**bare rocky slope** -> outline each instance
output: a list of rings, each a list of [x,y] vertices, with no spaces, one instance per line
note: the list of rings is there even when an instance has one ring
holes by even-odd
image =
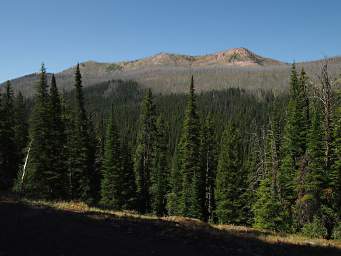
[[[83,84],[85,87],[95,85],[101,82],[115,79],[132,80],[136,80],[141,86],[151,88],[157,93],[181,93],[187,91],[188,83],[191,74],[195,75],[196,87],[199,91],[218,90],[230,87],[237,87],[249,89],[256,89],[260,88],[264,89],[285,90],[288,84],[288,78],[290,65],[273,59],[263,57],[256,54],[245,48],[234,48],[228,50],[202,56],[177,55],[177,54],[162,53],[142,59],[115,63],[101,63],[93,61],[84,62],[80,64],[81,71],[83,76]],[[31,74],[11,80],[13,85],[16,90],[20,90],[27,96],[31,96],[34,92],[33,88],[38,80],[38,74]],[[56,74],[57,82],[60,88],[68,90],[72,89],[73,80],[74,66],[61,72]],[[299,67],[304,67],[314,80],[319,70],[322,61],[314,61],[310,62],[298,63]],[[330,70],[333,75],[341,73],[341,57],[328,58]]]

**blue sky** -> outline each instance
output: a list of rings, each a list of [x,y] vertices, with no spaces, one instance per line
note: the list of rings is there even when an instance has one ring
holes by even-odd
[[[341,55],[341,0],[280,0],[242,0],[238,1],[218,0],[71,0],[1,0],[0,29],[0,82],[39,70],[40,63],[44,61],[49,72],[58,72],[78,62],[92,60],[110,62],[140,58],[160,52],[168,52],[198,55],[214,52],[234,47],[246,47],[259,54],[288,62],[317,59],[327,56]]]

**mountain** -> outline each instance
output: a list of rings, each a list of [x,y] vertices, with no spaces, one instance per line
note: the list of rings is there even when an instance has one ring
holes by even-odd
[[[200,91],[204,91],[216,89],[218,90],[230,87],[237,87],[251,89],[268,89],[283,90],[287,87],[290,65],[277,60],[260,56],[245,48],[234,48],[228,50],[201,56],[195,56],[164,53],[160,53],[153,56],[131,61],[127,61],[114,63],[101,63],[93,61],[88,61],[80,64],[80,68],[83,76],[83,83],[85,87],[92,86],[102,82],[115,79],[130,80],[136,80],[141,86],[151,88],[157,93],[181,93],[187,91],[189,77],[193,74],[195,78],[196,88]],[[12,80],[13,87],[17,90],[21,90],[25,96],[31,96],[34,92],[34,85],[38,79],[38,74],[36,73],[20,77]],[[56,74],[57,83],[60,88],[67,90],[72,89],[73,81],[74,66],[61,72]],[[309,75],[313,76],[319,72],[321,61],[297,63],[299,67],[304,67],[307,71]],[[333,75],[341,72],[341,56],[329,59],[329,66]]]

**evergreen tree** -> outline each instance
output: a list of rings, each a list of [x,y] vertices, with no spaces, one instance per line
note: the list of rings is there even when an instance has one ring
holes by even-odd
[[[120,142],[119,137],[115,123],[112,116],[108,124],[107,131],[104,155],[103,168],[102,175],[103,177],[101,183],[101,204],[107,207],[115,209],[121,209],[123,204],[124,200],[121,193],[123,184],[121,183],[122,177],[121,155],[120,148]]]
[[[181,215],[182,213],[181,209],[182,189],[182,174],[180,171],[180,165],[181,165],[179,160],[179,148],[181,148],[180,144],[178,144],[177,148],[176,148],[172,159],[170,176],[169,180],[170,190],[169,194],[167,196],[167,210],[169,215]]]
[[[288,104],[287,117],[284,133],[284,139],[283,148],[284,152],[283,159],[281,166],[280,177],[280,196],[283,203],[283,206],[290,210],[297,198],[297,195],[302,195],[301,191],[297,191],[297,182],[304,183],[304,173],[306,162],[304,158],[306,149],[307,136],[309,125],[309,102],[307,98],[306,87],[307,78],[303,69],[299,80],[296,70],[295,64],[293,64],[291,73],[290,86],[290,99]]]
[[[307,156],[308,160],[307,171],[305,179],[300,190],[304,193],[299,199],[300,213],[300,224],[305,224],[313,221],[314,217],[320,214],[321,196],[322,189],[325,182],[324,177],[324,168],[323,164],[324,160],[323,143],[323,134],[321,124],[321,117],[320,110],[319,106],[315,106],[314,110],[312,114],[311,126],[308,135]]]
[[[2,116],[0,122],[0,139],[1,143],[0,150],[0,190],[7,190],[12,188],[18,171],[19,165],[19,156],[18,148],[16,144],[15,135],[15,121],[14,98],[12,88],[10,82],[8,81],[5,87],[5,92],[2,96],[2,99],[0,103],[0,113]]]
[[[281,163],[281,130],[280,117],[277,109],[275,109],[272,115],[266,140],[264,172],[261,179],[259,186],[256,193],[256,200],[252,208],[254,216],[254,226],[258,228],[263,228],[282,231],[287,231],[290,226],[290,222],[287,210],[282,205],[280,198],[280,193],[281,193],[279,181],[279,174]]]
[[[150,184],[150,174],[152,166],[154,159],[154,149],[156,133],[155,114],[155,106],[153,102],[152,91],[149,89],[146,94],[142,103],[142,108],[140,117],[139,130],[137,139],[137,143],[134,160],[134,169],[136,178],[137,196],[137,208],[140,213],[145,213],[151,211]]]
[[[334,145],[335,153],[335,162],[333,167],[332,176],[332,181],[333,179],[332,185],[334,197],[334,199],[333,208],[336,210],[338,217],[339,222],[341,219],[341,90],[339,89],[337,93],[338,97],[337,100],[337,107],[335,113],[335,118],[334,139],[335,147]]]
[[[70,194],[71,198],[91,202],[90,193],[89,156],[89,143],[90,143],[88,131],[89,131],[87,114],[84,105],[84,100],[82,88],[82,81],[79,64],[76,66],[75,77],[75,94],[74,103],[72,111],[72,122],[69,127],[72,129],[68,143],[69,167],[69,178]]]
[[[167,178],[168,176],[167,148],[168,140],[165,123],[160,115],[156,122],[157,129],[155,147],[154,151],[155,155],[152,168],[151,177],[151,185],[150,192],[152,204],[152,210],[156,215],[161,216],[166,215],[166,198],[168,190]]]
[[[31,143],[29,159],[25,177],[23,181],[22,179],[24,192],[29,195],[40,197],[51,197],[51,190],[48,184],[49,176],[47,172],[51,165],[51,154],[50,137],[51,139],[50,130],[50,119],[49,102],[48,87],[46,79],[46,71],[43,63],[41,70],[39,82],[37,85],[37,90],[30,121],[30,143]]]
[[[131,152],[128,145],[127,144],[123,142],[121,147],[122,165],[123,172],[122,175],[122,197],[124,201],[122,208],[127,210],[131,210],[136,209],[136,187],[134,171],[133,163],[131,155]]]
[[[215,195],[216,203],[216,213],[219,223],[242,224],[246,222],[243,206],[245,205],[244,197],[246,188],[244,183],[246,179],[246,174],[243,169],[242,149],[240,133],[234,124],[230,124],[223,134],[222,141],[217,170]]]
[[[204,175],[205,181],[204,179],[205,193],[204,220],[207,221],[213,222],[215,218],[214,217],[215,204],[214,195],[215,178],[217,165],[216,147],[217,147],[215,139],[215,132],[211,116],[209,115],[204,122],[201,134],[201,154],[200,152],[202,164],[201,168]]]
[[[51,196],[58,198],[65,198],[67,191],[67,176],[65,148],[65,127],[62,116],[63,116],[62,111],[61,101],[56,82],[55,76],[52,75],[50,90],[49,105],[49,134],[50,150],[49,155],[50,161],[50,165],[46,173],[48,177],[47,183],[51,191]]]
[[[180,163],[180,171],[182,179],[181,208],[182,215],[196,218],[203,219],[204,215],[204,186],[203,182],[204,178],[201,167],[200,160],[200,126],[199,119],[196,108],[196,102],[194,90],[194,81],[192,75],[190,87],[190,92],[187,103],[180,141],[179,153]]]

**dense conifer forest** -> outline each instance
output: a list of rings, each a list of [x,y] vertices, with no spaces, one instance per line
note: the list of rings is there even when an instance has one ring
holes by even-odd
[[[328,65],[324,64],[319,75],[320,83],[312,83],[304,70],[299,70],[293,63],[290,76],[290,92],[276,95],[269,90],[255,90],[251,91],[235,88],[219,91],[195,93],[195,77],[188,77],[188,94],[153,95],[151,90],[142,88],[134,81],[111,80],[88,88],[82,88],[82,76],[78,65],[74,77],[74,89],[70,92],[60,91],[54,75],[48,82],[45,67],[42,65],[34,99],[25,99],[19,91],[15,95],[9,81],[0,94],[0,191],[14,191],[22,197],[53,200],[80,201],[108,209],[135,211],[142,214],[151,214],[159,216],[174,215],[196,218],[211,223],[243,225],[292,233],[302,233],[310,237],[341,239],[341,91],[328,72]]]

